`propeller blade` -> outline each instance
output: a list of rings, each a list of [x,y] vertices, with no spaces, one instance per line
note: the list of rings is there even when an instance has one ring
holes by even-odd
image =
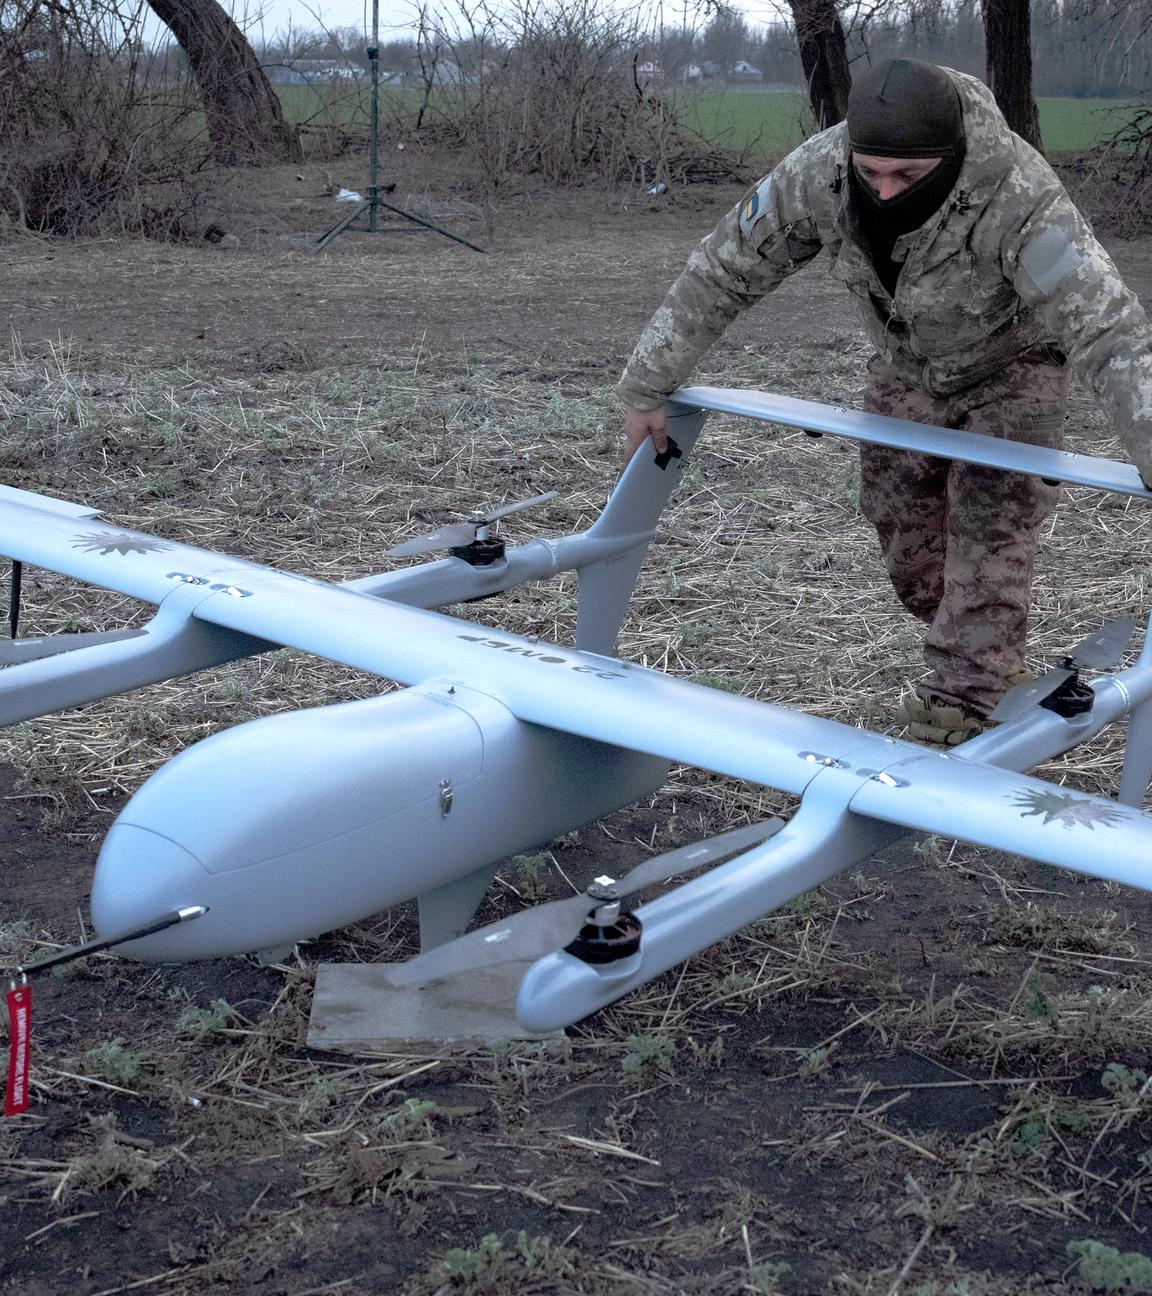
[[[477,530],[502,518],[545,502],[557,497],[559,491],[553,490],[540,495],[515,502],[474,517],[468,522],[445,525],[425,535],[399,544],[385,551],[387,556],[411,556],[469,544],[476,538]]]
[[[497,923],[480,928],[396,966],[385,969],[386,978],[397,987],[416,985],[507,962],[537,958],[569,944],[578,935],[594,903],[584,893],[522,911]]]
[[[989,718],[1002,723],[1018,718],[1039,704],[1076,673],[1073,669],[1058,668],[1049,671],[1038,679],[1017,684],[1008,690],[991,713]]]
[[[522,911],[501,921],[476,930],[386,970],[387,979],[395,986],[417,985],[485,967],[514,961],[533,960],[568,945],[578,936],[592,910],[610,901],[584,893]],[[621,899],[649,886],[764,842],[784,826],[784,820],[773,818],[663,853],[638,866],[609,888]]]
[[[475,538],[476,523],[462,523],[448,524],[422,536],[396,545],[385,551],[386,555],[395,557],[416,555],[468,544]]]
[[[693,871],[701,867],[759,844],[773,836],[785,826],[785,821],[776,816],[768,820],[738,828],[695,843],[682,846],[653,857],[634,868],[613,885],[612,889],[622,898],[632,895],[648,886],[670,879],[680,873]]]
[[[1119,619],[1108,624],[1083,640],[1071,649],[1067,655],[1080,667],[1096,670],[1107,670],[1119,663],[1136,629],[1136,622],[1131,619]]]
[[[488,512],[481,520],[482,523],[490,523],[512,514],[541,504],[557,497],[559,493],[556,489],[543,494],[506,505],[496,510]]]
[[[1121,659],[1136,629],[1136,622],[1132,619],[1119,619],[1106,625],[1081,641],[1068,651],[1064,658],[1072,665],[1050,670],[1038,679],[1017,685],[1007,691],[989,717],[999,722],[1006,722],[1016,718],[1040,703],[1081,669],[1106,670],[1116,665]]]

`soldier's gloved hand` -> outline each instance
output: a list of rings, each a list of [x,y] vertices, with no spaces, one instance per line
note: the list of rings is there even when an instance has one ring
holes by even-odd
[[[626,441],[625,463],[629,462],[637,450],[647,438],[651,438],[657,455],[667,450],[666,408],[662,406],[652,411],[641,411],[629,408],[624,421],[624,430]]]

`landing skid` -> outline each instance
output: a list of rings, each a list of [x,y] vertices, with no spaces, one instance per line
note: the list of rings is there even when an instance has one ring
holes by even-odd
[[[516,998],[529,961],[492,966],[470,977],[443,981],[423,986],[395,987],[386,979],[389,965],[324,963],[318,966],[307,1040],[309,1048],[362,1055],[386,1053],[400,1045],[427,1044],[438,1046],[448,1044],[492,1045],[511,1040],[543,1040],[564,1038],[560,1030],[533,1031],[524,1027],[516,1017]]]

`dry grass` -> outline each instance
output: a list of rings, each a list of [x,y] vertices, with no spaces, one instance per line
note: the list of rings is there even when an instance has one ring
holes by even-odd
[[[314,959],[389,959],[413,948],[412,916],[400,911],[331,935],[282,967],[146,968],[103,956],[42,986],[32,1114],[0,1129],[0,1272],[14,1296],[35,1296],[59,1273],[83,1296],[382,1292],[803,1293],[867,1296],[1071,1296],[1091,1290],[1091,1274],[1066,1244],[1093,1239],[1122,1252],[1145,1251],[1152,1176],[1146,1058],[1152,1050],[1148,908],[1138,896],[933,838],[870,863],[669,973],[553,1044],[407,1051],[343,1060],[303,1048]],[[115,521],[333,580],[376,571],[389,544],[474,508],[559,487],[564,497],[510,527],[515,541],[586,527],[610,488],[617,466],[616,417],[603,385],[611,363],[533,384],[534,355],[468,361],[428,336],[374,364],[330,356],[311,341],[221,364],[86,362],[62,348],[17,344],[0,365],[0,448],[10,483],[98,505]],[[623,654],[678,674],[852,723],[888,729],[902,683],[919,672],[919,637],[888,592],[855,502],[854,454],[845,445],[716,419],[667,516],[620,646]],[[280,652],[12,730],[0,751],[22,777],[14,806],[37,806],[52,833],[90,843],[127,794],[183,745],[252,716],[374,693],[381,682],[292,652]],[[1064,506],[1045,545],[1037,591],[1035,653],[1039,663],[1114,615],[1140,614],[1147,601],[1146,519],[1136,506],[1078,496]],[[484,913],[566,890],[605,857],[633,859],[704,830],[788,807],[772,791],[678,770],[654,807],[620,813],[505,871]],[[720,347],[701,378],[851,401],[863,355],[855,337],[826,349]],[[147,609],[34,572],[25,599],[29,633],[138,623]],[[575,601],[563,582],[487,600],[464,615],[547,639],[570,640]],[[0,919],[0,954],[7,958],[72,938],[75,886],[54,903]],[[1098,792],[1113,788],[1121,747],[1113,734],[1047,772]],[[1100,417],[1076,397],[1077,448],[1111,452]]]

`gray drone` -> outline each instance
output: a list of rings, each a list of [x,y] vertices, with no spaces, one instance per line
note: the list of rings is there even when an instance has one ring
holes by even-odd
[[[145,629],[9,641],[0,660],[0,724],[10,724],[287,645],[408,685],[397,693],[250,721],[193,745],[154,774],[121,811],[100,850],[91,894],[98,945],[119,944],[134,959],[179,961],[285,948],[411,898],[418,902],[422,953],[389,971],[396,986],[471,975],[485,965],[534,959],[520,982],[516,1013],[526,1029],[545,1032],[578,1020],[911,831],[943,834],[1136,887],[1152,888],[1152,820],[1140,810],[1152,775],[1152,649],[1147,641],[1135,666],[1085,684],[1079,672],[1118,662],[1131,626],[1108,627],[1071,652],[1057,672],[1006,697],[999,726],[946,753],[695,684],[614,657],[615,640],[656,525],[711,409],[1151,499],[1132,468],[1118,463],[764,394],[688,387],[670,407],[668,452],[639,451],[589,531],[507,548],[492,526],[519,503],[397,548],[398,554],[450,547],[450,557],[334,585],[104,524],[94,509],[0,487],[0,553],[159,605]],[[649,859],[619,880],[599,879],[585,892],[463,935],[499,862],[656,791],[674,761],[798,795],[800,806],[787,824],[775,818]],[[570,570],[580,573],[575,648],[523,638],[432,611]],[[1074,747],[1129,716],[1127,755],[1116,800],[1075,792],[1021,772]],[[630,901],[640,890],[714,865],[643,905]]]

